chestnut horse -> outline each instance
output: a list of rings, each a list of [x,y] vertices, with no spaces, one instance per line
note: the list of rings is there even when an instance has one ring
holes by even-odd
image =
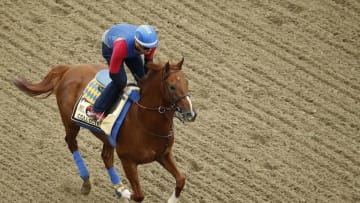
[[[149,63],[148,66],[149,71],[139,83],[141,99],[137,102],[132,104],[120,129],[118,135],[115,148],[113,148],[105,135],[95,132],[91,132],[104,143],[101,155],[102,158],[118,197],[125,201],[132,200],[140,202],[145,198],[139,183],[137,165],[156,161],[162,165],[166,170],[172,174],[176,182],[175,190],[167,201],[170,202],[177,202],[180,194],[185,184],[185,176],[179,170],[176,165],[173,155],[172,148],[174,141],[173,120],[175,113],[184,121],[191,122],[195,120],[197,114],[192,105],[188,91],[188,82],[182,70],[183,59],[177,63]],[[71,118],[74,106],[86,86],[99,70],[107,68],[106,66],[93,64],[83,64],[79,65],[59,65],[54,67],[45,77],[40,83],[31,83],[23,79],[18,79],[13,82],[19,89],[31,97],[44,95],[44,98],[55,93],[62,121],[64,125],[66,134],[65,140],[72,154],[83,182],[81,189],[82,194],[89,194],[91,188],[89,172],[79,152],[76,138],[80,129]],[[123,167],[127,178],[131,185],[132,193],[121,183],[121,178],[118,174],[114,166],[114,151],[115,149]]]

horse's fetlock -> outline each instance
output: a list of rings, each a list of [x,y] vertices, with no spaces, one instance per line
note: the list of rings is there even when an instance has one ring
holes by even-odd
[[[81,188],[81,193],[85,195],[88,195],[90,192],[91,188],[91,184],[89,178],[85,180],[84,181]]]
[[[176,180],[176,187],[179,188],[183,188],[185,184],[186,180],[186,179],[185,175],[181,174]]]
[[[142,202],[144,199],[144,195],[143,194],[139,194],[137,195],[133,194],[131,198],[133,200],[136,202]]]

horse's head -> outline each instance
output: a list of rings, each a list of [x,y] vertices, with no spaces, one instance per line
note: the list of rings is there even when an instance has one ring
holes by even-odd
[[[196,119],[197,114],[192,104],[188,90],[188,81],[185,76],[185,75],[182,71],[182,67],[184,60],[183,58],[180,62],[176,63],[170,63],[168,62],[164,65],[159,66],[158,64],[149,64],[148,68],[157,71],[160,75],[161,84],[161,88],[162,94],[166,103],[170,104],[171,108],[175,110],[176,112],[175,116],[182,121],[192,122]]]

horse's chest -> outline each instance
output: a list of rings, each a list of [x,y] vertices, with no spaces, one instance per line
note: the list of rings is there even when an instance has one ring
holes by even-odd
[[[158,153],[154,150],[135,150],[129,153],[125,153],[122,157],[126,158],[130,158],[140,164],[147,163],[151,162],[155,160]]]
[[[140,164],[143,163],[148,163],[153,161],[157,159],[163,153],[164,153],[166,147],[168,147],[165,144],[159,147],[160,146],[149,146],[152,144],[148,143],[147,147],[133,147],[133,150],[131,150],[126,153],[124,153],[123,157],[126,158],[131,158]]]
[[[121,152],[121,156],[126,159],[127,158],[134,160],[139,163],[146,163],[151,162],[158,158],[165,152],[167,148],[172,146],[173,140],[174,139],[161,137],[156,137],[152,135],[148,135],[140,131],[135,131],[135,133],[130,136],[128,132],[125,135],[125,128],[120,129],[124,132],[118,139],[119,147],[119,151]]]

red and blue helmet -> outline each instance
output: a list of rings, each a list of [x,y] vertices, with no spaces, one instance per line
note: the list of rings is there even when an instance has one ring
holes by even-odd
[[[135,40],[142,46],[146,48],[153,48],[157,46],[158,44],[158,39],[156,31],[153,26],[147,25],[141,25],[136,29],[135,36]]]

